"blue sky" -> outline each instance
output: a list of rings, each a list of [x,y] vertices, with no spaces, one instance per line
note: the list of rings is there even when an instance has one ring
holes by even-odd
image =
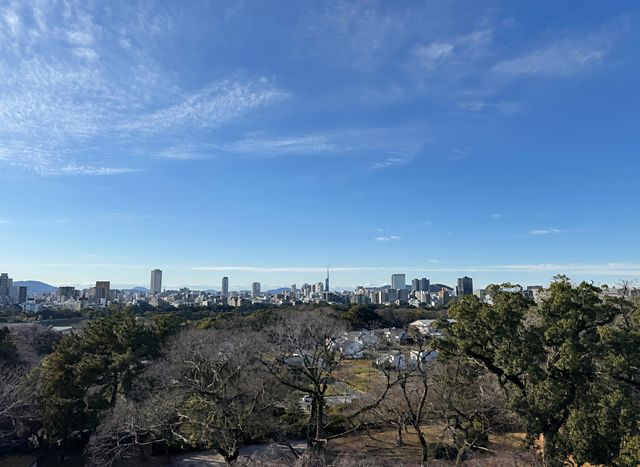
[[[38,279],[54,284],[87,284],[102,279],[118,284],[148,284],[150,268],[163,268],[165,285],[217,286],[225,274],[236,287],[256,280],[272,286],[323,280],[325,267],[331,267],[333,285],[386,284],[392,271],[447,284],[466,273],[479,285],[508,280],[524,284],[545,283],[556,273],[607,283],[640,279],[639,156],[640,5],[632,1],[453,2],[262,1],[250,2],[2,2],[0,10],[0,269],[19,279]]]

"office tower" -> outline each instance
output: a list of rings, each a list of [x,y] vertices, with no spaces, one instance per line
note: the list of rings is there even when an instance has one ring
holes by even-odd
[[[224,276],[222,279],[221,293],[222,297],[228,297],[229,295],[229,280],[227,276]]]
[[[391,288],[397,290],[401,289],[403,290],[407,287],[405,287],[406,282],[406,278],[405,274],[393,274],[391,277]]]
[[[252,285],[252,294],[253,296],[257,296],[260,294],[260,290],[261,286],[260,282],[253,282]]]
[[[110,281],[97,281],[95,288],[95,298],[99,303],[103,298],[105,301],[105,305],[109,301],[110,289]]]
[[[11,286],[9,295],[10,297],[10,301],[14,304],[22,304],[26,303],[27,299],[27,286]]]
[[[58,297],[59,301],[66,301],[75,298],[75,287],[64,286],[58,288]]]
[[[473,293],[473,285],[471,277],[464,276],[466,277],[460,278],[457,281],[456,294],[457,296],[472,295]]]
[[[155,295],[161,293],[162,287],[162,271],[158,269],[151,270],[150,290],[150,294]]]
[[[13,281],[8,275],[8,273],[1,273],[0,276],[0,297],[7,297],[9,296],[10,288],[12,287]]]
[[[413,291],[419,291],[421,290],[420,285],[420,280],[416,278],[412,280],[412,284],[411,289]]]
[[[297,291],[296,284],[292,284],[290,290],[291,288],[291,293],[290,295],[292,299],[295,299],[297,294]]]
[[[378,304],[383,304],[388,302],[388,295],[387,291],[383,290],[378,290],[376,293],[376,299],[375,303]]]
[[[430,291],[430,280],[426,278],[421,278],[420,281],[420,289],[418,290],[429,293]]]
[[[400,289],[397,291],[397,295],[396,299],[402,301],[400,302],[405,302],[408,300],[409,292],[408,294],[409,291],[405,289]]]
[[[399,290],[401,289],[389,289],[387,292],[387,299],[385,302],[391,303],[395,302],[398,298]]]
[[[328,292],[330,290],[329,285],[329,270],[327,267],[327,273],[325,281],[324,291]]]

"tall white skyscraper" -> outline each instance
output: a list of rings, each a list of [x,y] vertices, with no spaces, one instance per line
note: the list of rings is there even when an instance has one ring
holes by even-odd
[[[406,278],[405,274],[393,274],[391,277],[391,288],[394,289],[404,290],[406,286]]]
[[[161,293],[162,289],[162,271],[158,269],[151,270],[150,290],[150,294],[154,295]]]
[[[228,297],[229,293],[229,280],[226,276],[222,278],[222,288],[221,293],[223,297]]]

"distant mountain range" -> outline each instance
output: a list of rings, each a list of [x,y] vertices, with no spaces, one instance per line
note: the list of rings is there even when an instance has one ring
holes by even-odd
[[[54,293],[56,292],[58,288],[45,283],[38,281],[29,280],[25,281],[14,281],[13,284],[15,286],[26,286],[28,295],[38,295]]]

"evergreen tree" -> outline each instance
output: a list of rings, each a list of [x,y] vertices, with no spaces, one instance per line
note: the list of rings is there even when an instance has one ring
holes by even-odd
[[[623,459],[632,459],[640,430],[640,403],[639,384],[640,338],[635,309],[628,301],[602,299],[598,288],[586,282],[574,287],[566,277],[560,275],[550,286],[547,298],[536,306],[508,284],[490,287],[488,291],[492,304],[482,303],[474,296],[463,297],[450,310],[451,317],[456,319],[438,345],[445,355],[466,357],[484,365],[508,391],[511,406],[523,417],[531,441],[543,436],[545,465],[560,465],[570,456],[580,463],[584,462],[627,465]]]

